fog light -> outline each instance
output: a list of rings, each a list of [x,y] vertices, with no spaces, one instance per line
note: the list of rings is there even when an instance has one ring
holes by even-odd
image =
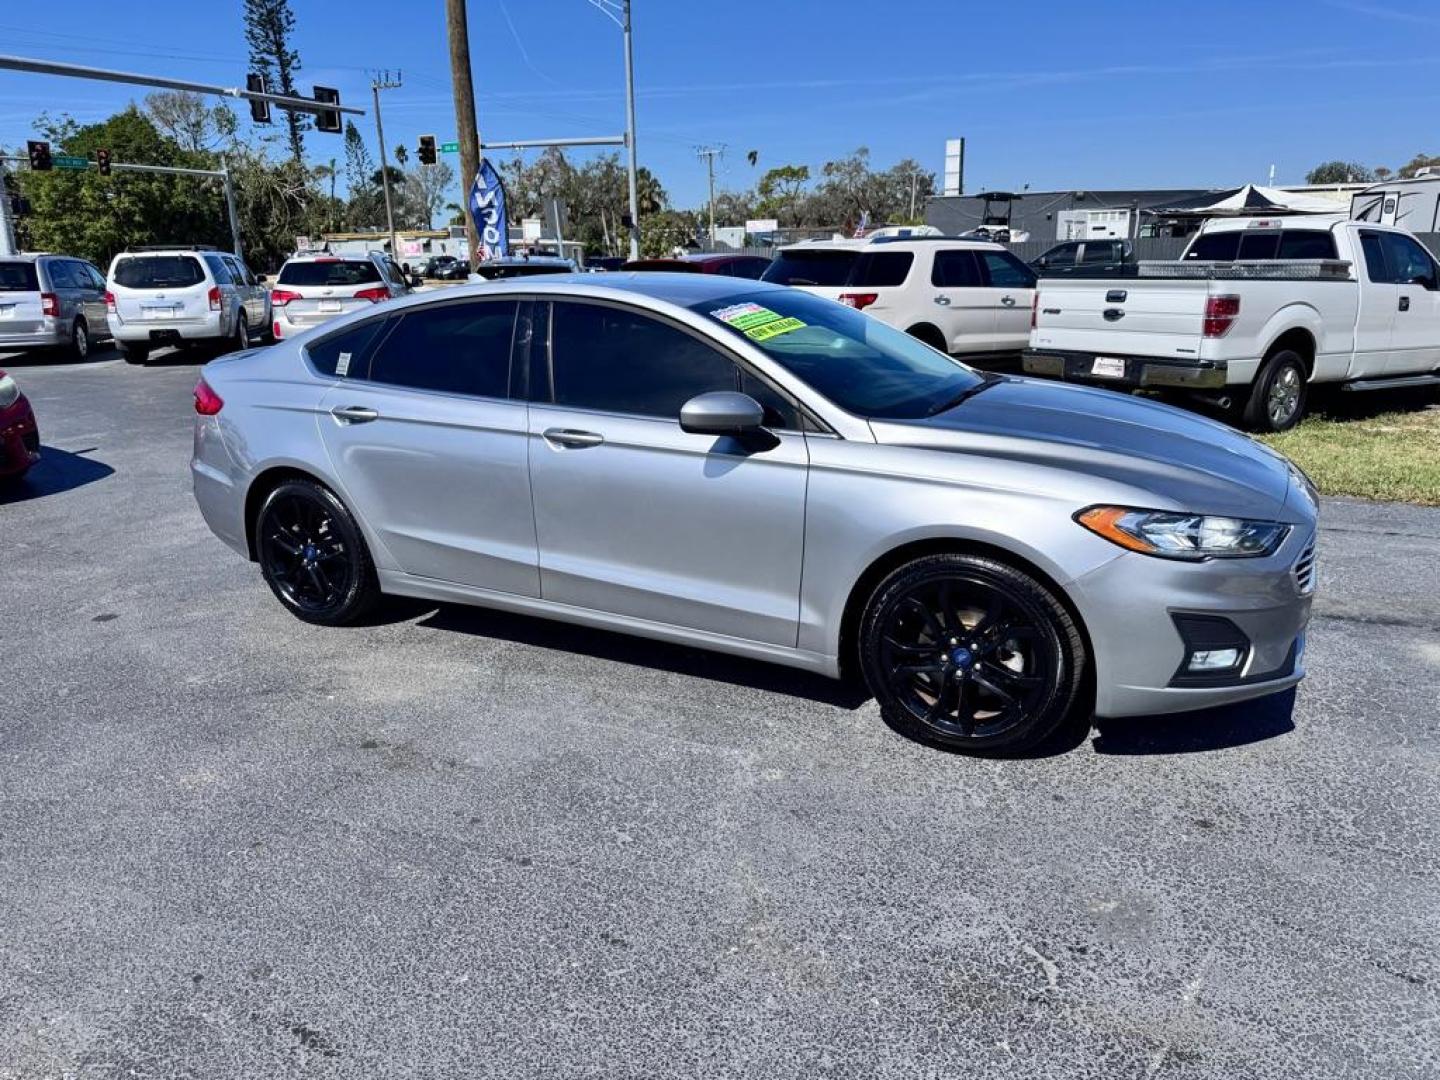
[[[1192,672],[1214,672],[1227,670],[1238,666],[1242,655],[1242,650],[1235,648],[1197,651],[1190,654],[1186,669]]]

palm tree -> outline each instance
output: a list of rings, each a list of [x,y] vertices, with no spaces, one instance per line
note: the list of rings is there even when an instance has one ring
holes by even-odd
[[[397,162],[402,168],[407,165],[409,157],[409,153],[406,147],[402,144],[397,144],[394,150],[394,155]]]

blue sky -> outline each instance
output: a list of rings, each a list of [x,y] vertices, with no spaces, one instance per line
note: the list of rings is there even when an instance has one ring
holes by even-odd
[[[865,145],[881,167],[909,155],[939,173],[946,137],[967,136],[967,189],[1225,185],[1264,180],[1273,162],[1279,183],[1298,183],[1311,165],[1334,156],[1397,167],[1418,152],[1440,153],[1439,5],[1408,0],[1209,0],[1203,5],[1158,2],[969,4],[954,0],[725,0],[634,0],[639,153],[680,206],[696,206],[705,198],[705,172],[695,147],[723,144],[718,186],[743,189],[777,163],[819,164]],[[586,0],[469,0],[471,38],[481,137],[515,139],[619,133],[623,128],[621,33]],[[242,85],[247,62],[238,0],[69,0],[63,11],[34,0],[10,0],[0,10],[0,52]],[[442,0],[292,0],[305,90],[314,82],[340,87],[344,102],[368,106],[370,69],[401,69],[405,85],[384,97],[387,141],[413,147],[418,134],[454,135]],[[43,109],[98,121],[146,91],[136,88],[0,71],[0,143],[13,146],[32,136],[31,121]],[[342,155],[339,136],[309,134],[306,151],[315,161]],[[372,120],[358,120],[373,146]],[[745,161],[749,150],[759,151],[758,169]]]

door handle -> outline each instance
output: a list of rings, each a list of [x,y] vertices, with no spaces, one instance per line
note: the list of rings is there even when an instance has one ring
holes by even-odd
[[[350,423],[365,423],[378,419],[380,415],[376,409],[360,406],[337,406],[330,410],[332,416],[343,422]]]
[[[1001,303],[1006,306],[1014,306],[1016,302],[1014,297],[1008,295],[1001,297]]]
[[[1403,296],[1399,298],[1398,309],[1401,311],[1408,311],[1410,308],[1410,298],[1407,296]]]
[[[940,295],[934,296],[934,303],[941,306],[949,306],[952,302],[948,296]]]
[[[572,448],[583,448],[597,446],[603,443],[603,436],[597,433],[571,429],[550,428],[543,431],[543,437],[550,443]]]

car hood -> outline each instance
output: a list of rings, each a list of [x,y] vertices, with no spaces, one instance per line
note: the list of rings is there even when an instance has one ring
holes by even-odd
[[[879,443],[975,454],[989,459],[1047,466],[1151,492],[1150,506],[1241,516],[1293,518],[1285,512],[1293,474],[1286,458],[1224,425],[1184,411],[1118,392],[1025,378],[1005,378],[937,416],[917,421],[873,421],[871,426]]]

